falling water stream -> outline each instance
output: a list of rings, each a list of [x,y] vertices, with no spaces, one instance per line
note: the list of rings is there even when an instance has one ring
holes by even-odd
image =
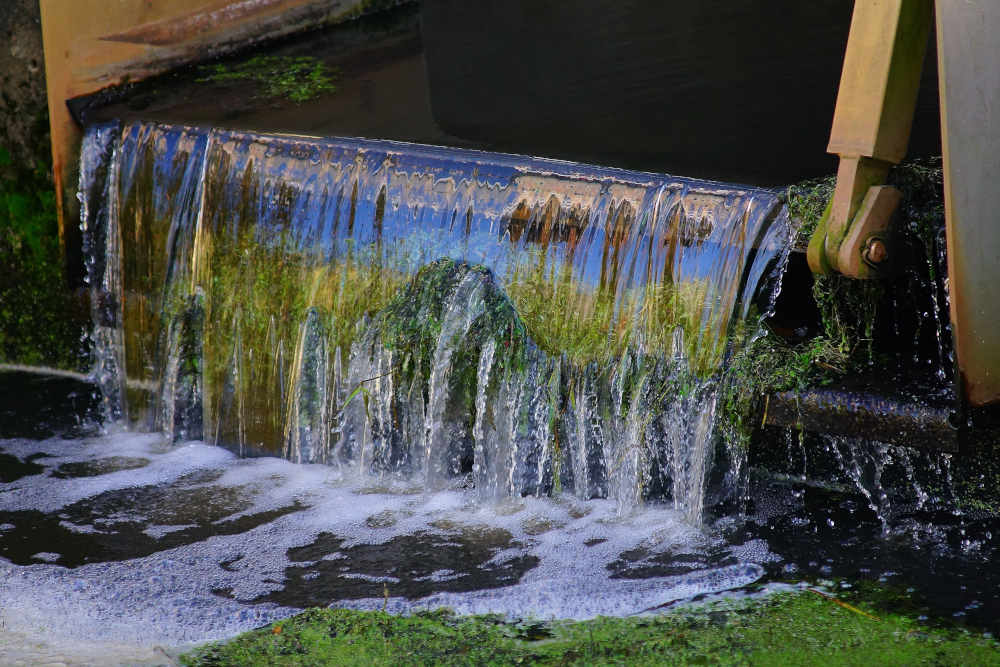
[[[112,418],[120,417],[137,430],[163,430],[177,439],[197,437],[243,454],[278,454],[297,462],[355,466],[373,475],[417,479],[428,489],[470,486],[485,500],[569,492],[582,499],[610,498],[625,516],[648,499],[669,500],[697,525],[702,515],[705,480],[715,449],[714,412],[722,362],[757,324],[754,297],[766,270],[781,270],[790,232],[777,197],[772,192],[538,159],[377,141],[303,138],[148,124],[92,127],[83,146],[81,193],[96,321],[97,374]]]
[[[830,438],[817,452],[789,434],[789,477],[751,476],[746,443],[728,436],[718,419],[730,359],[760,334],[760,317],[772,309],[790,247],[791,224],[776,192],[542,159],[381,141],[258,134],[134,122],[88,128],[82,148],[80,198],[92,310],[96,423],[82,421],[69,431],[0,439],[0,629],[0,642],[42,628],[80,654],[106,655],[114,641],[124,662],[156,661],[153,643],[174,647],[233,635],[315,604],[404,612],[447,605],[460,612],[539,618],[642,614],[687,599],[745,587],[762,578],[906,576],[918,582],[947,571],[940,598],[970,616],[1000,609],[1000,598],[972,559],[994,553],[991,522],[941,514],[951,487],[949,456],[922,458],[896,446]],[[747,511],[742,520],[705,511],[726,501]],[[841,483],[816,483],[816,470],[839,473]],[[889,489],[902,476],[909,482],[907,498]],[[963,545],[959,556],[941,546],[956,539]]]

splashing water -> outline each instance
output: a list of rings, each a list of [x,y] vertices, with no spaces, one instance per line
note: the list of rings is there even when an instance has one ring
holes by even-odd
[[[696,524],[703,513],[707,474],[721,437],[715,430],[715,408],[723,363],[753,330],[755,293],[768,271],[781,270],[789,248],[787,216],[773,192],[540,159],[368,140],[313,139],[138,123],[88,129],[81,160],[81,199],[95,324],[96,374],[110,417],[139,430],[160,430],[177,439],[200,437],[244,455],[281,454],[292,461],[354,466],[375,476],[418,480],[428,488],[471,486],[484,499],[571,493],[582,499],[609,498],[626,517],[648,499],[668,499]]]

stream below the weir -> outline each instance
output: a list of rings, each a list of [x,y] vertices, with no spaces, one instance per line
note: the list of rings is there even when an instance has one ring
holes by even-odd
[[[19,413],[5,412],[0,447],[3,475],[0,487],[0,607],[8,656],[13,636],[44,638],[81,659],[104,650],[124,661],[153,663],[196,643],[232,636],[317,605],[404,612],[445,606],[462,613],[497,613],[509,618],[552,619],[654,613],[681,603],[815,585],[828,590],[876,584],[902,599],[928,624],[962,624],[977,632],[996,632],[1000,615],[999,576],[989,565],[996,557],[998,527],[994,519],[898,504],[887,530],[854,489],[808,483],[755,469],[751,477],[751,504],[745,517],[708,515],[698,528],[670,505],[651,503],[623,517],[611,499],[580,500],[569,493],[486,502],[460,483],[436,492],[406,481],[387,481],[326,465],[300,464],[269,457],[241,459],[225,449],[194,441],[169,445],[160,434],[130,433],[89,421],[98,408],[85,383],[5,372],[4,397],[20,396]],[[61,419],[52,417],[51,405],[65,406]]]

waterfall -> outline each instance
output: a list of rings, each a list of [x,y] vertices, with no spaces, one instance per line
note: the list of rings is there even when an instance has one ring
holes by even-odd
[[[672,502],[694,522],[700,521],[709,469],[722,442],[715,426],[715,405],[726,361],[753,332],[772,295],[755,293],[769,272],[782,270],[789,244],[788,217],[772,191],[534,158],[372,140],[307,138],[146,123],[90,127],[82,149],[80,197],[94,316],[95,377],[103,392],[108,416],[134,429],[163,431],[174,439],[201,438],[247,455],[282,455],[293,461],[355,467],[367,474],[421,480],[428,488],[467,487],[485,499],[559,493],[613,498],[624,515],[651,499]]]

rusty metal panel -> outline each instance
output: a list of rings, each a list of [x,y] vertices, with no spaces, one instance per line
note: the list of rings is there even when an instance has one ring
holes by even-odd
[[[364,6],[362,0],[40,0],[55,184],[60,221],[60,238],[64,251],[78,243],[76,225],[66,223],[75,211],[73,170],[81,134],[64,101],[124,82],[145,78],[183,64],[212,57],[264,39],[275,38],[354,15]]]
[[[1000,402],[1000,220],[1000,62],[1000,3],[995,0],[939,0],[937,6],[938,45],[944,154],[949,282],[953,331],[958,363],[970,403],[979,406]]]

